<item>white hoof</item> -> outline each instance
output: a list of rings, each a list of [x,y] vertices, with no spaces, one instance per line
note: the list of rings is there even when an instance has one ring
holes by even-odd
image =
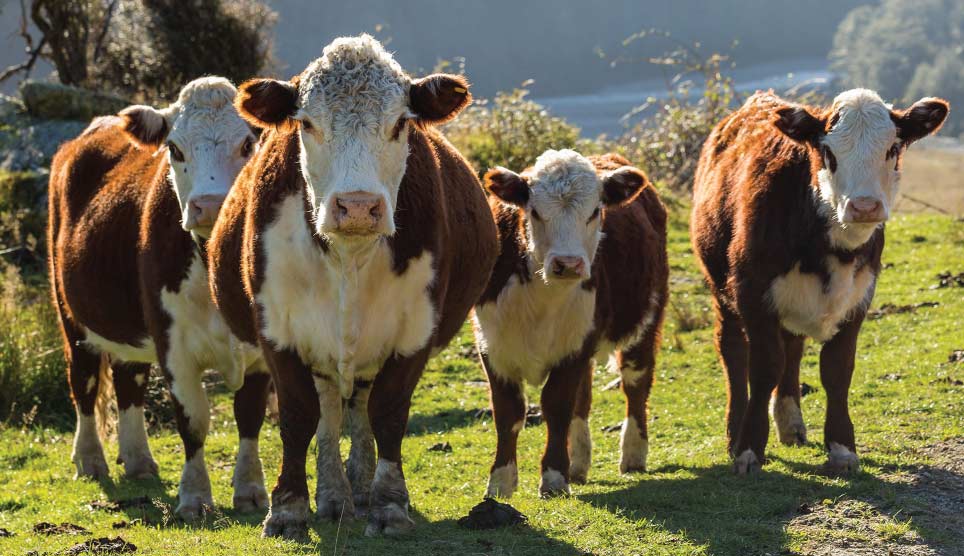
[[[548,467],[542,474],[539,489],[541,497],[546,498],[571,495],[571,491],[569,485],[563,475],[559,472]]]
[[[518,470],[515,461],[495,469],[491,471],[486,493],[488,497],[508,499],[513,495],[518,485]]]
[[[761,467],[758,458],[752,450],[747,449],[736,458],[734,462],[734,472],[738,475],[745,476],[759,471]]]
[[[803,419],[802,412],[795,399],[789,396],[771,398],[770,411],[780,442],[786,445],[804,445],[807,440],[806,426]]]
[[[282,504],[273,505],[263,523],[262,530],[262,538],[278,537],[299,542],[307,542],[309,538],[307,523],[309,510],[307,499],[298,499]]]
[[[620,473],[625,474],[646,471],[648,452],[648,439],[642,437],[642,432],[636,423],[635,418],[628,417],[624,420],[621,432],[620,445],[621,454],[619,468]]]
[[[846,447],[834,442],[830,443],[829,457],[826,466],[831,473],[844,475],[854,473],[859,470],[859,460],[856,454]]]

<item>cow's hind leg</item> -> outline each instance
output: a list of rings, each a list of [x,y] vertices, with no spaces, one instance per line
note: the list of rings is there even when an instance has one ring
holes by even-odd
[[[715,340],[724,370],[727,387],[726,432],[730,457],[736,457],[736,445],[748,401],[748,345],[741,319],[724,304],[716,300],[717,323],[715,333]]]
[[[412,395],[429,356],[428,347],[407,358],[396,354],[384,363],[374,382],[369,403],[369,414],[378,452],[378,457],[372,487],[368,523],[365,534],[369,536],[382,534],[390,535],[404,533],[415,527],[408,514],[409,496],[402,469],[401,444],[406,431]]]
[[[264,421],[270,377],[264,368],[250,370],[245,377],[243,385],[234,395],[234,414],[238,429],[239,439],[239,448],[232,483],[234,489],[233,506],[237,511],[250,512],[268,508],[268,497],[264,482],[264,475],[259,452],[259,434]]]
[[[592,457],[592,444],[590,430],[588,423],[592,400],[592,387],[593,367],[591,363],[586,368],[579,381],[576,397],[573,416],[569,426],[568,445],[570,460],[569,474],[570,482],[579,484],[586,483]]]
[[[376,462],[375,443],[368,412],[368,408],[372,384],[370,381],[356,380],[351,398],[347,402],[347,406],[351,443],[349,455],[346,465],[346,471],[351,488],[353,502],[355,507],[356,516],[366,515],[371,495],[371,486],[375,471]]]
[[[490,470],[490,475],[487,487],[487,496],[509,498],[515,493],[518,483],[517,446],[518,435],[525,425],[526,408],[524,391],[521,382],[496,375],[487,354],[482,353],[481,358],[482,364],[488,378],[493,414],[497,436],[497,443],[495,459]]]
[[[72,459],[76,467],[77,477],[88,477],[96,479],[106,479],[109,475],[109,471],[98,432],[98,426],[95,411],[99,389],[105,387],[100,381],[109,380],[105,373],[101,374],[101,365],[107,366],[106,358],[90,351],[77,336],[67,334],[68,338],[67,358],[68,378],[77,418],[77,423],[72,454]]]
[[[780,441],[787,445],[802,445],[806,443],[806,429],[801,410],[801,397],[799,373],[804,346],[804,337],[794,335],[784,330],[785,357],[786,363],[783,375],[772,397],[770,411]]]
[[[111,366],[118,407],[118,434],[119,448],[118,463],[124,464],[126,478],[138,479],[158,476],[158,467],[153,457],[149,446],[144,415],[145,396],[152,365],[145,363],[111,362]]]
[[[317,486],[316,495],[317,513],[320,518],[335,521],[353,518],[354,509],[350,484],[341,460],[339,442],[342,425],[343,406],[339,388],[335,378],[314,376],[314,381],[318,396],[320,413],[316,436],[317,448]]]

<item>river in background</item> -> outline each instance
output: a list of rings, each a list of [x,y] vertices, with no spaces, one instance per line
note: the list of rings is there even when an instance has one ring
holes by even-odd
[[[603,133],[611,137],[619,135],[631,124],[646,116],[646,112],[640,113],[627,122],[624,117],[650,98],[664,98],[668,96],[666,81],[659,79],[647,79],[629,83],[604,87],[594,93],[538,98],[533,100],[547,107],[552,114],[563,118],[581,128],[583,136],[593,138]],[[757,90],[774,89],[778,94],[791,89],[804,90],[820,89],[829,92],[832,85],[833,75],[829,70],[827,61],[822,58],[801,58],[736,68],[727,72],[735,81],[738,91],[748,94]],[[702,94],[702,86],[694,85],[689,95],[694,98]],[[626,70],[630,70],[632,66],[625,66]]]

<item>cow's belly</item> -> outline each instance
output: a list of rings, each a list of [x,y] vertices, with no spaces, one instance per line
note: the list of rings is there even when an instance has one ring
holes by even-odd
[[[278,219],[264,231],[265,278],[256,297],[261,315],[262,335],[281,348],[293,349],[315,374],[322,376],[371,379],[391,354],[410,355],[424,347],[431,339],[436,323],[436,311],[430,296],[430,288],[435,276],[432,255],[426,251],[410,261],[404,273],[399,275],[392,270],[392,253],[386,242],[380,241],[364,255],[338,256],[332,251],[326,255],[316,244],[305,225],[302,200],[295,196],[282,201]]]
[[[475,331],[482,352],[486,353],[496,375],[516,381],[523,380],[536,386],[543,382],[552,366],[580,350],[592,328],[595,305],[595,294],[576,285],[567,291],[560,291],[557,286],[549,286],[538,280],[521,283],[513,276],[495,301],[475,307]]]
[[[168,333],[167,365],[172,374],[195,373],[208,369],[214,369],[220,372],[229,388],[235,390],[241,386],[245,371],[261,358],[257,348],[234,338],[226,322],[211,300],[208,285],[207,272],[201,260],[196,257],[191,264],[188,274],[177,291],[165,290],[161,292],[161,304],[172,320]]]
[[[788,273],[774,280],[768,292],[769,300],[780,319],[781,325],[791,333],[809,336],[820,341],[826,341],[834,336],[843,322],[855,311],[870,304],[876,276],[868,265],[857,271],[854,263],[840,264],[836,257],[830,256],[825,263],[830,275],[829,282],[825,284],[818,274],[800,272],[799,263]]]
[[[155,346],[153,341],[149,336],[134,344],[116,342],[99,335],[88,329],[85,329],[85,343],[95,351],[109,354],[113,360],[128,362],[156,363],[157,359]]]

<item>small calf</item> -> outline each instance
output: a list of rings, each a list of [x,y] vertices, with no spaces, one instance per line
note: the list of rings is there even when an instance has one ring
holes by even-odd
[[[585,482],[590,464],[591,444],[588,424],[594,355],[607,354],[620,373],[627,404],[621,439],[620,472],[645,471],[648,448],[647,408],[668,288],[668,266],[666,250],[666,211],[643,173],[615,154],[587,158],[571,150],[549,151],[539,157],[534,166],[519,174],[500,167],[487,172],[484,185],[492,194],[489,203],[500,232],[501,250],[493,275],[475,310],[475,331],[482,363],[488,377],[498,442],[488,486],[488,496],[511,497],[517,485],[516,442],[525,421],[526,407],[523,382],[543,386],[541,403],[549,438],[542,461],[541,495],[569,493],[569,482]]]
[[[780,440],[786,444],[803,444],[807,437],[800,407],[799,370],[806,336],[824,343],[820,356],[820,374],[828,398],[824,440],[831,470],[849,471],[857,468],[853,425],[848,412],[848,392],[854,367],[857,336],[874,292],[884,244],[884,226],[897,194],[902,154],[911,143],[938,130],[948,113],[948,104],[940,99],[925,98],[906,110],[894,110],[872,91],[859,88],[841,93],[827,109],[791,104],[771,93],[758,93],[716,126],[704,145],[695,181],[691,233],[693,246],[715,299],[717,318],[716,342],[728,380],[727,433],[736,471],[742,475],[761,466],[768,435],[767,405],[773,393],[772,412]]]

